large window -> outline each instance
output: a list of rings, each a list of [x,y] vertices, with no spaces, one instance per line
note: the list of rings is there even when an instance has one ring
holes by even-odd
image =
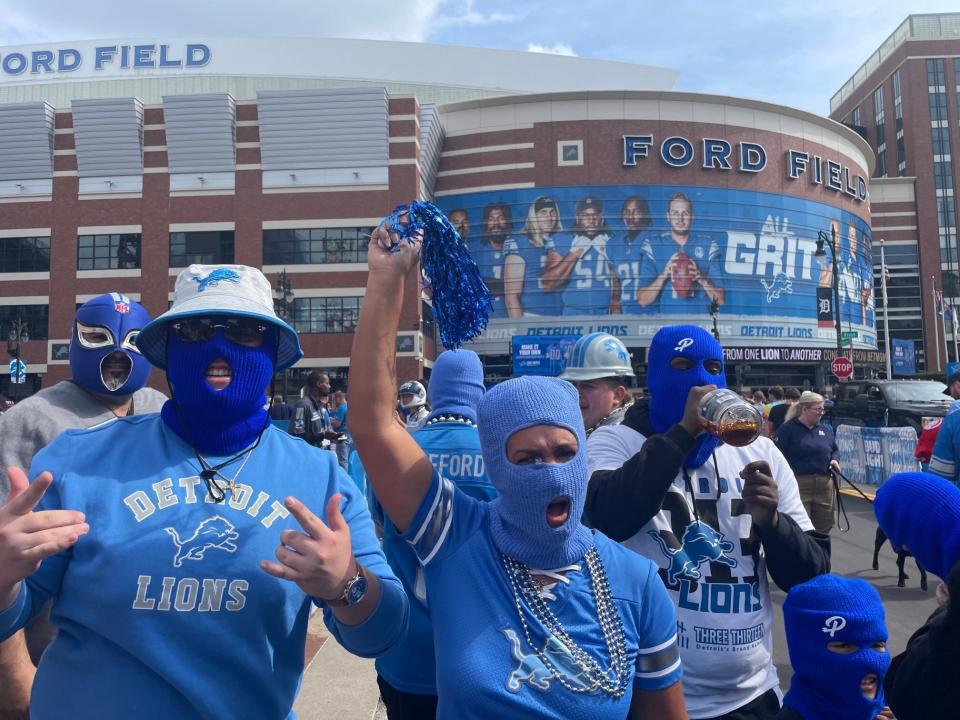
[[[324,264],[333,263],[364,263],[367,259],[367,246],[372,228],[318,228],[320,229],[272,230],[263,230],[263,262],[267,265]]]
[[[97,235],[83,235],[78,237],[78,270],[131,269],[137,269],[141,267],[141,234],[99,234]]]
[[[0,239],[0,273],[45,272],[50,271],[50,237],[16,237]]]
[[[26,324],[26,333],[29,340],[48,340],[48,305],[0,305],[0,339],[5,340],[11,331],[11,325],[18,319]]]
[[[349,333],[355,331],[363,298],[356,296],[352,297],[333,297],[295,298],[293,305],[293,326],[299,333]]]
[[[170,267],[185,267],[193,263],[206,264],[228,264],[234,262],[234,231],[198,231],[194,232],[176,232],[170,233]]]

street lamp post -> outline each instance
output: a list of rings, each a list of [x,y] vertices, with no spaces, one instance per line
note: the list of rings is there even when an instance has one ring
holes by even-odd
[[[15,360],[19,360],[21,355],[21,342],[25,342],[29,340],[29,330],[28,323],[18,317],[10,322],[10,329],[7,336],[7,351],[10,357]],[[15,392],[17,383],[15,374],[11,373],[10,381],[11,399],[16,401],[19,394]]]
[[[712,334],[719,343],[720,337],[717,322],[719,311],[719,304],[715,298],[711,303],[710,308],[710,313],[712,321]]]
[[[837,357],[842,356],[842,336],[840,310],[839,285],[838,271],[837,248],[836,227],[832,224],[830,237],[823,231],[818,231],[817,249],[814,257],[823,258],[826,254],[824,247],[825,243],[831,248],[832,271],[833,309],[835,322],[837,353]]]
[[[292,284],[284,268],[278,275],[276,285],[273,292],[275,310],[280,318],[285,322],[292,325],[292,311],[294,300],[294,293],[292,289]],[[283,371],[283,389],[284,401],[286,401],[287,393],[287,371]]]

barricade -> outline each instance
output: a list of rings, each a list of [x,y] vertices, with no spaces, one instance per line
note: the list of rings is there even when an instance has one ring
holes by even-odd
[[[908,427],[882,428],[840,425],[836,433],[836,440],[838,448],[837,459],[845,476],[855,483],[879,486],[892,474],[900,472],[916,471],[920,469],[919,461],[913,455],[918,438],[915,429]]]

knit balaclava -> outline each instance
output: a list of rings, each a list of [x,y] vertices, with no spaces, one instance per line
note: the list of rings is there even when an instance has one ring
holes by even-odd
[[[446,415],[460,415],[476,423],[476,407],[485,390],[483,382],[483,366],[477,354],[469,350],[460,349],[445,351],[439,355],[434,364],[427,390],[427,396],[432,410],[427,420]]]
[[[277,346],[276,330],[266,331],[259,347],[245,347],[227,340],[220,328],[210,341],[199,343],[181,341],[171,327],[167,340],[167,375],[173,390],[172,398],[162,407],[162,418],[175,433],[202,453],[221,455],[235,453],[253,444],[264,429],[267,415],[264,406],[266,389],[274,372],[274,358]],[[231,367],[232,379],[228,386],[220,391],[214,390],[204,379],[209,364],[221,357]]]
[[[593,542],[591,533],[581,522],[588,481],[585,433],[576,389],[565,381],[544,377],[521,377],[497,384],[483,396],[478,405],[478,425],[482,452],[489,477],[500,495],[490,503],[492,536],[495,544],[502,553],[531,567],[539,569],[559,568],[579,561]],[[518,431],[535,425],[553,425],[569,430],[577,439],[577,455],[564,464],[537,462],[525,465],[512,464],[507,458],[507,445],[511,436]],[[559,497],[567,497],[570,501],[569,517],[562,526],[553,529],[547,524],[546,514],[550,502]]]
[[[847,579],[826,573],[791,589],[783,605],[784,622],[789,654],[794,673],[784,704],[797,712],[806,720],[873,720],[884,707],[883,680],[891,659],[889,652],[876,650],[871,646],[888,638],[883,605],[877,592],[869,583],[861,579]],[[860,688],[861,680],[870,673],[878,677],[877,696],[873,699],[864,698]],[[826,649],[829,642],[846,642],[860,647],[855,653],[839,654]]]
[[[717,375],[710,374],[704,366],[704,361],[713,360],[723,363],[722,347],[712,335],[700,327],[688,325],[662,327],[653,338],[648,355],[648,370],[647,383],[650,394],[649,408],[651,425],[659,433],[663,433],[682,419],[689,391],[692,387],[713,384],[720,388],[726,388],[724,372]],[[716,437],[705,433],[698,438],[694,447],[684,460],[684,468],[694,469],[703,465],[720,442]],[[676,357],[687,357],[695,363],[690,369],[682,371],[672,369],[670,363]]]
[[[914,556],[920,566],[945,579],[956,562],[960,561],[960,489],[944,478],[929,473],[909,472],[894,475],[881,485],[876,494],[874,508],[878,523],[895,548],[907,548]]]

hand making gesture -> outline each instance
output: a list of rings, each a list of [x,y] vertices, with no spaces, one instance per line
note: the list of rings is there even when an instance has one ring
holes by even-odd
[[[11,467],[6,470],[11,487],[8,501],[0,509],[0,610],[8,607],[15,599],[19,589],[18,584],[36,571],[43,560],[70,548],[89,530],[83,513],[69,510],[56,510],[36,511],[36,506],[54,480],[49,472],[42,472],[31,485],[21,468]]]

